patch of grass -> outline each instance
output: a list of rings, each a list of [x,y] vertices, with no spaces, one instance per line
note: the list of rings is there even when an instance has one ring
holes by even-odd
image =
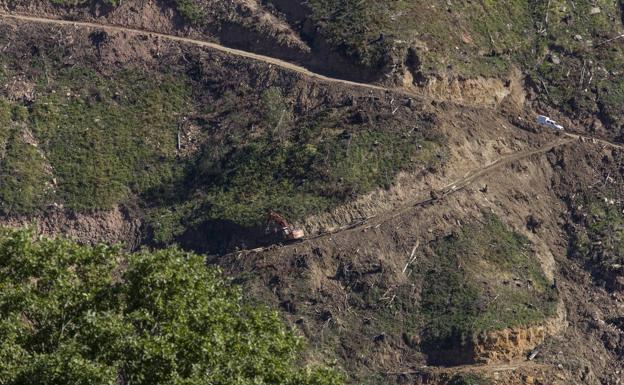
[[[2,157],[0,157],[0,214],[27,214],[42,208],[51,189],[51,175],[45,170],[46,163],[41,153],[32,144],[24,142],[22,128],[18,127],[13,127],[8,134]]]
[[[536,257],[530,250],[527,239],[509,230],[494,215],[486,214],[484,223],[465,224],[459,232],[439,241],[435,247],[435,264],[426,274],[421,305],[424,318],[423,341],[425,346],[438,349],[448,349],[469,344],[475,336],[483,332],[517,326],[527,326],[540,322],[554,313],[556,302],[556,293],[547,280]]]
[[[31,106],[30,124],[48,158],[58,180],[58,190],[55,199],[71,208],[80,210],[107,208],[129,197],[171,180],[176,172],[176,137],[178,116],[186,110],[189,102],[189,92],[184,83],[166,75],[156,79],[144,73],[128,70],[120,71],[111,78],[106,78],[87,68],[60,70],[52,87]]]
[[[46,162],[39,150],[31,143],[27,143],[24,138],[26,128],[21,123],[23,115],[14,111],[22,111],[4,99],[0,99],[0,214],[26,214],[42,207],[49,192],[51,177],[45,168]]]

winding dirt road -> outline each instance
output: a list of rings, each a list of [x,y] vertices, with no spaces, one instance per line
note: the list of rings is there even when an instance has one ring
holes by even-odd
[[[576,140],[578,136],[569,134],[575,138],[559,138],[535,149],[524,151],[520,151],[500,158],[482,167],[477,168],[469,172],[463,177],[448,184],[440,190],[428,194],[428,197],[421,196],[416,198],[409,203],[401,206],[390,212],[379,215],[369,217],[355,223],[337,228],[330,231],[308,237],[303,241],[308,241],[350,230],[353,230],[364,227],[370,228],[382,224],[416,208],[423,207],[442,200],[450,195],[458,192],[479,179],[509,164],[532,156],[546,153],[557,147],[572,143]],[[260,251],[265,248],[253,249],[253,251]]]
[[[585,142],[596,143],[615,148],[624,149],[623,145],[592,137],[565,132],[560,137],[540,147],[504,156],[489,164],[475,169],[437,191],[423,193],[427,196],[416,196],[409,202],[389,212],[366,218],[360,221],[309,237],[297,243],[283,245],[289,247],[305,242],[343,232],[368,227],[378,226],[407,212],[442,200],[449,196],[462,190],[475,181],[512,163],[529,157],[546,153],[557,147],[576,142]],[[313,72],[301,66],[271,57],[231,48],[207,41],[107,24],[81,21],[72,21],[4,13],[0,13],[0,19],[10,19],[25,22],[93,29],[137,35],[150,36],[172,41],[203,47],[231,55],[261,62],[303,75],[307,77],[330,83],[336,83],[379,91],[388,91],[408,95],[417,96],[403,89],[397,89],[333,78]],[[454,372],[471,372],[485,370],[490,372],[503,371],[512,371],[521,367],[525,368],[531,366],[538,368],[546,365],[524,362],[484,366],[472,365],[454,368]],[[237,254],[249,252],[262,252],[270,247],[241,251],[231,254]],[[404,373],[385,373],[389,375],[408,374]],[[433,369],[440,371],[444,369]]]
[[[292,63],[271,57],[231,48],[207,41],[125,27],[117,25],[80,21],[73,21],[5,13],[0,12],[0,19],[10,19],[25,22],[85,28],[139,35],[156,37],[167,40],[204,47],[228,54],[277,66],[283,69],[325,82],[335,83],[381,91],[387,91],[410,95],[411,93],[403,89],[398,89],[334,78],[319,74]],[[624,149],[624,146],[601,139],[572,133],[564,132],[568,139],[560,138],[536,149],[524,151],[505,156],[487,165],[471,171],[464,177],[448,184],[442,189],[433,193],[433,197],[418,197],[411,202],[385,214],[369,217],[357,222],[306,238],[306,241],[366,226],[376,226],[400,215],[411,209],[424,206],[444,198],[449,195],[461,190],[478,179],[510,163],[535,155],[545,153],[556,147],[573,142],[574,140],[598,143],[615,148]],[[258,252],[264,248],[253,250]]]
[[[35,23],[77,27],[101,30],[112,32],[123,32],[129,34],[155,37],[163,39],[207,48],[235,56],[253,60],[273,65],[308,77],[317,79],[325,82],[336,83],[379,91],[389,91],[402,93],[406,93],[405,90],[393,89],[366,83],[362,83],[329,77],[311,71],[301,66],[286,61],[263,55],[223,46],[219,44],[211,42],[155,32],[108,24],[80,21],[71,21],[67,20],[46,18],[16,14],[0,13],[0,18]]]
[[[310,236],[299,242],[285,245],[284,246],[296,245],[305,242],[347,231],[378,226],[412,210],[423,207],[438,202],[451,195],[460,191],[485,176],[500,169],[505,166],[517,161],[525,159],[532,156],[544,154],[555,148],[568,144],[584,141],[588,143],[598,143],[607,146],[624,150],[624,145],[614,143],[601,139],[570,133],[562,133],[566,138],[558,138],[540,147],[531,150],[521,151],[508,155],[502,157],[482,167],[477,168],[468,172],[465,176],[454,181],[448,184],[440,190],[429,192],[428,196],[423,196],[415,197],[411,202],[386,213],[369,217],[348,225],[343,226],[321,233]],[[258,252],[269,249],[270,247],[255,248],[247,251]]]

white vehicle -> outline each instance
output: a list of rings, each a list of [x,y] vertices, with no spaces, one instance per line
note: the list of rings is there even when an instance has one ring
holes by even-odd
[[[537,119],[538,124],[558,130],[564,130],[564,127],[555,121],[548,117],[541,115],[539,115]]]

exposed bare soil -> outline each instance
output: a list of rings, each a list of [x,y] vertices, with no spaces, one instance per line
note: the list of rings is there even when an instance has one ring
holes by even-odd
[[[44,215],[36,217],[21,217],[5,219],[1,221],[4,226],[17,227],[32,226],[38,234],[54,237],[59,235],[66,236],[81,243],[88,244],[108,243],[121,245],[127,249],[134,250],[141,245],[141,224],[139,219],[126,208],[116,207],[110,210],[91,214],[82,214],[65,210],[59,207],[50,207]]]

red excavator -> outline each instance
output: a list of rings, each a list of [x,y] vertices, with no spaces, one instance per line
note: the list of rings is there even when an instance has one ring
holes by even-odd
[[[267,234],[279,234],[283,238],[287,240],[298,240],[304,238],[304,232],[300,229],[296,229],[290,224],[280,215],[270,210],[267,215],[267,225],[266,230]]]

